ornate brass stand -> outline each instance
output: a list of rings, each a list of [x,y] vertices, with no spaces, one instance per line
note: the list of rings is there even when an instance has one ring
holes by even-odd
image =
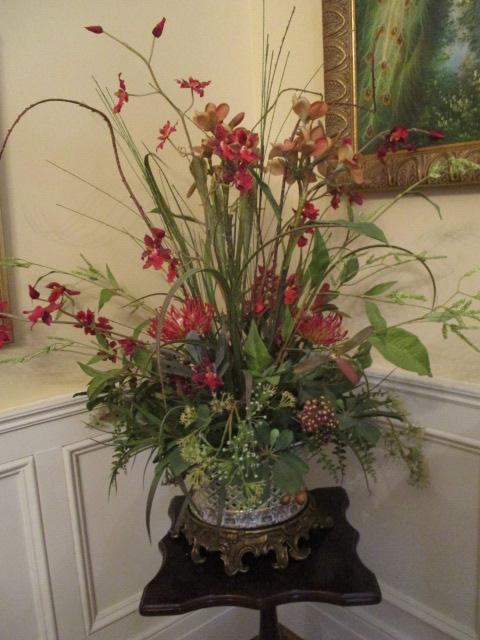
[[[319,527],[328,528],[333,526],[333,519],[320,513],[313,497],[309,496],[306,506],[300,513],[289,519],[278,524],[259,528],[240,528],[218,527],[200,519],[188,508],[182,526],[182,530],[188,542],[192,545],[191,554],[192,561],[198,564],[203,563],[206,559],[204,552],[219,552],[227,575],[232,576],[239,572],[247,572],[249,568],[243,561],[243,556],[248,553],[252,553],[256,557],[274,551],[276,558],[273,564],[273,568],[284,569],[288,566],[290,556],[296,560],[306,559],[310,552],[310,548],[305,546],[299,547],[300,539],[308,540],[311,529]]]

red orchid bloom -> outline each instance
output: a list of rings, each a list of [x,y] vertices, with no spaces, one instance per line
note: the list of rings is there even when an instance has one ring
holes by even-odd
[[[80,310],[76,315],[77,322],[74,326],[78,328],[83,328],[85,335],[96,335],[97,332],[107,335],[111,334],[112,327],[107,318],[100,316],[96,319],[94,312],[89,309],[85,310]]]
[[[116,104],[113,109],[113,113],[120,113],[123,106],[129,100],[129,96],[126,90],[126,86],[125,82],[122,78],[120,73],[118,74],[119,84],[119,88],[115,94],[118,99]]]
[[[403,127],[395,127],[388,136],[389,142],[407,142],[409,135],[409,130]]]
[[[168,119],[167,121],[160,130],[159,140],[159,144],[157,145],[156,150],[164,148],[165,143],[168,139],[171,134],[177,131],[175,125],[171,125],[170,121]]]
[[[177,80],[177,82],[180,86],[180,88],[186,88],[191,90],[192,94],[197,93],[200,97],[204,97],[204,88],[211,84],[211,81],[200,81],[195,79],[190,76],[188,81],[184,79],[180,80]]]
[[[433,130],[429,132],[429,137],[433,140],[438,140],[443,139],[446,137],[445,136],[441,131],[435,130]]]
[[[28,285],[29,295],[29,296],[32,300],[37,299],[40,297],[40,292],[35,288],[31,285]]]
[[[161,340],[169,342],[174,342],[183,340],[193,330],[201,336],[205,336],[210,331],[214,315],[214,310],[213,306],[197,298],[186,298],[179,309],[173,305],[169,308],[161,329]],[[152,321],[148,332],[150,336],[156,338],[157,334],[157,320],[155,317]]]
[[[156,38],[162,37],[161,36],[165,27],[166,19],[164,16],[161,21],[155,25],[155,26],[152,31],[153,36]]]
[[[147,234],[144,237],[145,250],[142,254],[142,260],[146,260],[142,268],[146,269],[152,267],[156,270],[160,270],[165,262],[169,262],[172,258],[170,249],[163,247],[163,241],[166,235],[164,230],[160,228],[151,228],[151,236]]]
[[[48,284],[45,287],[52,290],[52,293],[48,296],[48,301],[52,303],[57,301],[58,298],[66,294],[68,296],[76,296],[81,294],[81,292],[76,290],[70,289],[65,286],[60,284],[56,282],[52,282]]]
[[[118,343],[122,349],[126,358],[130,357],[138,346],[143,346],[144,343],[141,342],[132,338],[124,338],[119,340],[118,339]]]
[[[344,339],[348,332],[342,328],[342,317],[335,313],[330,313],[326,315],[320,314],[316,314],[306,315],[301,319],[296,328],[296,332],[302,337],[312,344],[319,346],[330,346]]]
[[[210,361],[206,356],[201,362],[193,366],[194,373],[192,376],[192,381],[202,387],[206,387],[215,392],[219,387],[223,386],[223,381],[220,376],[217,375],[214,363]]]
[[[32,328],[39,321],[49,326],[52,324],[53,320],[52,313],[60,309],[61,305],[53,303],[51,303],[43,308],[41,305],[36,306],[33,310],[29,311],[23,311],[32,324],[31,325]]]

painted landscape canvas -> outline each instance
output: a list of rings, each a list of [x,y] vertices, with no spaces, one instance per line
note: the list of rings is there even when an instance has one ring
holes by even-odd
[[[357,131],[359,146],[363,146],[374,134],[396,125],[440,130],[446,135],[442,143],[458,143],[480,140],[480,0],[355,0],[356,62],[357,103],[362,107],[359,113]],[[374,58],[376,111],[372,113],[373,93],[371,68]]]

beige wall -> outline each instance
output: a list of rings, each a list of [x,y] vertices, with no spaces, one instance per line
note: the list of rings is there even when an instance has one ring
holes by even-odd
[[[131,2],[126,0],[69,2],[49,0],[33,3],[27,0],[4,0],[0,9],[0,125],[3,132],[25,105],[44,97],[71,97],[99,106],[91,76],[95,75],[100,84],[115,90],[117,72],[122,71],[131,92],[143,92],[145,76],[139,63],[107,38],[87,33],[81,25],[98,23],[138,47],[149,48],[151,27],[165,14],[167,26],[156,53],[157,71],[172,95],[178,92],[173,79],[190,75],[213,80],[206,97],[213,102],[229,101],[234,111],[247,111],[246,123],[252,123],[259,105],[259,59],[261,4],[260,0],[175,0]],[[126,238],[56,207],[59,202],[134,231],[140,228],[132,213],[45,162],[49,159],[116,195],[126,203],[128,199],[115,173],[105,131],[94,116],[63,105],[45,105],[30,115],[15,133],[0,171],[2,210],[9,254],[28,258],[43,264],[74,267],[79,251],[98,264],[108,262],[123,281],[136,287],[140,278],[144,292],[156,284],[156,274],[142,272],[140,262],[124,259],[136,253]],[[439,222],[423,200],[412,199],[398,205],[387,215],[386,230],[390,241],[449,256],[448,262],[435,264],[442,295],[448,295],[461,273],[479,264],[478,192],[440,191],[436,197],[443,210],[444,222]],[[33,361],[27,365],[3,367],[0,372],[0,410],[80,389],[85,379],[74,363],[76,357],[67,355]],[[322,61],[320,1],[304,0],[298,4],[289,44],[291,60],[286,86],[301,85]],[[421,333],[432,353],[434,373],[443,378],[480,382],[479,357],[457,341],[444,342],[436,326]],[[123,113],[137,140],[154,146],[158,128],[171,114],[154,99],[131,101]],[[32,333],[27,326],[17,328],[15,345],[1,354],[15,355],[36,349],[48,331],[38,326]],[[276,44],[289,14],[289,3],[282,0],[268,0],[269,29]],[[28,272],[18,272],[11,277],[12,302],[16,312],[30,307],[25,287],[33,278]],[[174,176],[185,188],[188,184],[182,162],[169,156]],[[478,278],[470,283],[475,290],[480,289]]]

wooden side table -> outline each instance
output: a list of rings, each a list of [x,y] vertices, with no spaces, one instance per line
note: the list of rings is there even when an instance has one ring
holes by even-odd
[[[312,551],[306,560],[298,561],[291,560],[287,569],[280,571],[272,568],[270,560],[267,556],[252,560],[250,572],[227,577],[217,554],[211,554],[203,565],[195,565],[190,558],[190,548],[182,535],[175,539],[169,535],[165,536],[159,544],[163,557],[163,563],[158,573],[144,590],[139,609],[140,613],[145,616],[181,614],[197,609],[216,606],[239,606],[260,610],[260,627],[258,640],[296,640],[296,636],[278,624],[276,607],[282,604],[306,601],[322,602],[343,606],[372,605],[381,602],[381,594],[375,575],[362,564],[356,550],[359,534],[347,521],[345,515],[349,502],[345,489],[335,487],[316,489],[310,492],[320,510],[333,518],[334,528],[317,530],[312,533],[309,543]],[[184,498],[179,496],[172,499],[170,511],[174,517],[179,513]]]

